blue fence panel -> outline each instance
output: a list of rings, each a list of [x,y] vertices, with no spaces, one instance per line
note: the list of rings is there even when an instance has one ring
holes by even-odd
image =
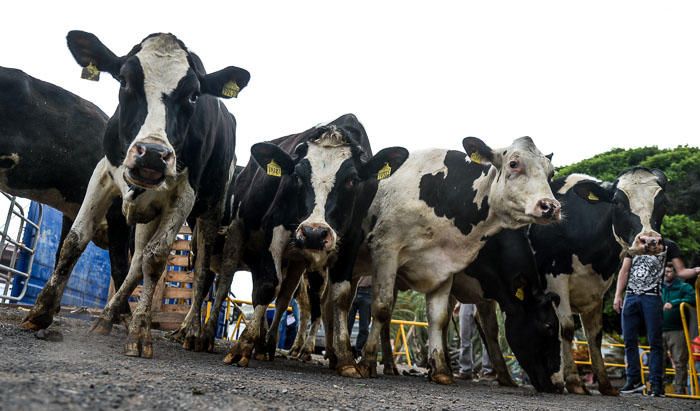
[[[109,290],[110,278],[110,264],[108,252],[90,243],[80,258],[75,267],[65,290],[61,303],[62,305],[83,306],[101,308],[106,304]],[[62,222],[62,213],[44,204],[40,236],[32,268],[31,276],[27,292],[20,303],[34,304],[39,293],[52,273],[61,232]],[[38,220],[39,207],[37,203],[31,202],[27,218],[34,222]],[[28,254],[22,252],[16,266],[20,270],[25,271],[28,263]],[[23,240],[24,244],[30,244],[33,234],[33,230],[25,230]],[[24,279],[18,280],[12,290],[21,290]]]

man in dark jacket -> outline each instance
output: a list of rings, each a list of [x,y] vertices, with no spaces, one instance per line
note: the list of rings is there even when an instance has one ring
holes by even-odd
[[[677,278],[673,265],[668,263],[665,269],[664,282],[662,286],[663,316],[663,339],[665,352],[670,352],[675,371],[675,375],[673,385],[675,394],[685,394],[686,390],[687,378],[688,352],[682,325],[680,310],[680,305],[683,303],[694,304],[695,300],[694,290],[692,286]]]

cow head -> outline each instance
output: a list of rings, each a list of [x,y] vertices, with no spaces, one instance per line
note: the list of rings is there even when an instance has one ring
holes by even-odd
[[[548,183],[554,172],[551,162],[551,155],[545,156],[538,150],[531,138],[527,137],[518,138],[508,147],[501,149],[493,150],[480,139],[473,137],[468,137],[463,140],[463,145],[472,162],[483,164],[491,164],[497,176],[490,186],[489,193],[489,206],[501,219],[507,228],[515,228],[532,223],[542,224],[560,220],[560,203],[554,198]],[[475,186],[480,182],[476,181]]]
[[[357,211],[358,196],[365,184],[376,184],[377,180],[390,176],[401,166],[408,156],[408,151],[401,147],[386,148],[369,158],[360,146],[358,132],[362,127],[351,114],[349,121],[345,116],[327,125],[317,127],[308,132],[308,137],[294,149],[294,153],[290,155],[278,146],[270,143],[257,143],[251,149],[251,153],[256,162],[268,175],[281,178],[278,194],[271,207],[288,207],[294,210],[293,220],[298,224],[293,235],[295,245],[307,254],[315,255],[327,255],[335,249],[342,236],[349,228]]]
[[[233,97],[248,84],[250,76],[246,70],[231,66],[207,75],[199,58],[188,50],[183,43],[173,35],[160,33],[148,36],[125,56],[119,57],[112,52],[93,34],[81,31],[70,31],[67,37],[68,47],[79,65],[110,73],[120,83],[119,104],[116,115],[109,123],[117,122],[119,146],[117,153],[108,151],[108,159],[116,166],[121,165],[125,167],[124,178],[129,184],[146,189],[164,190],[185,168],[180,160],[193,113],[204,100],[220,97],[227,98]]]
[[[651,170],[643,167],[635,167],[622,173],[612,184],[599,181],[589,176],[575,175],[570,176],[566,179],[574,183],[571,187],[577,195],[592,204],[601,203],[612,203],[612,214],[613,234],[625,253],[632,255],[647,254],[657,254],[664,251],[660,229],[663,218],[666,214],[668,200],[665,193],[667,179],[662,171],[655,169]]]
[[[563,391],[563,386],[555,385],[553,376],[560,370],[561,361],[560,354],[559,321],[555,309],[560,300],[556,293],[536,291],[526,295],[518,308],[507,313],[505,322],[506,338],[519,363],[527,373],[532,385],[540,392],[559,392]]]

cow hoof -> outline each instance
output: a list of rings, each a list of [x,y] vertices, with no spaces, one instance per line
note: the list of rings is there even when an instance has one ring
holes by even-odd
[[[363,376],[358,370],[356,366],[352,364],[347,364],[349,365],[340,366],[337,370],[338,374],[343,377],[352,378],[363,378]]]
[[[29,320],[24,320],[19,326],[21,329],[29,331],[38,331],[45,328],[43,328],[37,324]]]
[[[53,316],[47,313],[41,313],[37,314],[31,311],[23,320],[19,327],[25,330],[32,331],[38,331],[49,327],[53,321]]]
[[[153,358],[153,350],[152,343],[148,342],[144,343],[136,342],[132,342],[125,345],[125,355],[131,357],[139,357],[147,359]]]
[[[357,367],[359,372],[363,378],[377,378],[376,361],[361,360]]]
[[[610,384],[609,383],[605,385],[599,385],[599,391],[601,395],[608,396],[619,396],[619,390],[615,388]]]
[[[311,354],[307,352],[302,352],[304,353],[299,354],[298,359],[303,362],[308,362],[312,360],[312,358]]]
[[[237,366],[240,367],[247,368],[249,365],[249,361],[251,360],[247,357],[243,357],[237,362]]]
[[[394,365],[396,364],[393,364],[389,365],[384,365],[383,370],[383,374],[389,376],[396,376],[400,375],[398,368]]]
[[[113,325],[111,321],[106,320],[101,317],[96,320],[91,329],[90,332],[95,334],[102,335],[108,335],[111,333]]]
[[[504,377],[505,378],[500,377],[500,373],[499,376],[497,380],[499,385],[501,386],[508,387],[518,387],[517,383],[510,378],[510,376]]]
[[[267,353],[257,353],[257,351],[254,355],[254,359],[257,361],[272,361]]]
[[[571,383],[567,383],[566,385],[566,389],[569,393],[573,394],[584,395],[590,395],[590,393],[583,385],[579,384]]]
[[[447,385],[454,384],[454,380],[451,374],[434,374],[430,376],[430,380],[438,384],[445,385]]]
[[[288,353],[289,357],[291,358],[295,358],[300,359],[301,355],[301,348],[295,345],[291,347]]]

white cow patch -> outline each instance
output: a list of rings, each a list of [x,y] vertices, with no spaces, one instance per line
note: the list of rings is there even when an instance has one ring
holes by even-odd
[[[594,177],[588,175],[582,174],[572,174],[567,176],[565,180],[565,184],[556,192],[559,194],[565,194],[577,184],[582,181],[591,181],[600,182],[600,180]]]
[[[655,198],[662,189],[659,184],[657,177],[648,171],[644,170],[635,170],[634,172],[623,175],[618,181],[617,188],[626,194],[630,204],[630,209],[633,214],[639,216],[642,226],[642,233],[655,231],[651,226],[651,221]]]

